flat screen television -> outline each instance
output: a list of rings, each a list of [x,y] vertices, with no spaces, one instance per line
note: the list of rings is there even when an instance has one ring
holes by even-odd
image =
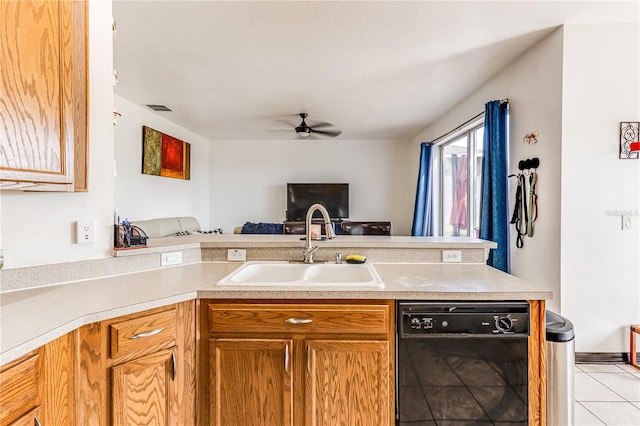
[[[332,219],[343,219],[349,217],[349,183],[287,183],[287,200],[286,215],[287,221],[304,221],[306,218],[306,213],[310,206],[316,203],[322,204],[327,210]]]

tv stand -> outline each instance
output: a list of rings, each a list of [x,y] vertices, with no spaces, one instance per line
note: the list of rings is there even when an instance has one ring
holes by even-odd
[[[383,235],[390,236],[392,228],[390,221],[360,221],[356,222],[339,219],[332,219],[335,229],[337,235]],[[284,233],[289,234],[304,235],[306,230],[306,225],[304,221],[284,221]],[[312,224],[322,224],[322,233],[326,234],[324,230],[324,221],[320,219],[316,220],[312,220]]]

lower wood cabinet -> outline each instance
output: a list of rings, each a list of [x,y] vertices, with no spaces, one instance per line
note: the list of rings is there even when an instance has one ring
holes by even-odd
[[[195,302],[192,301],[88,325],[80,329],[81,348],[79,352],[78,387],[79,401],[77,425],[87,424],[120,426],[129,425],[195,425]]]
[[[41,349],[30,354],[3,368],[0,372],[0,425],[33,425],[39,423],[42,418],[41,405],[41,385],[40,374],[42,369],[41,358]]]
[[[211,302],[201,305],[201,327],[209,342],[199,369],[208,370],[208,380],[201,382],[199,392],[203,401],[209,399],[209,405],[200,406],[199,423],[219,426],[252,425],[390,425],[394,424],[393,387],[393,362],[394,344],[392,322],[394,306],[391,301],[339,302],[276,302],[272,303],[222,302]]]
[[[210,339],[210,378],[211,406],[213,415],[212,424],[221,425],[293,425],[292,357],[293,339],[244,339]]]
[[[373,426],[394,424],[394,332],[393,327],[394,305],[392,301],[215,301],[199,300],[186,302],[85,325],[0,368],[0,426],[147,425],[291,426],[322,425],[354,425]]]
[[[390,391],[390,346],[388,341],[350,340],[346,341],[324,340],[312,340],[305,342],[308,356],[305,377],[305,425],[381,425],[390,424],[390,401],[392,395]]]
[[[74,383],[73,354],[75,333],[69,333],[5,365],[0,368],[0,426],[74,425]]]
[[[112,416],[114,425],[170,425],[177,424],[180,408],[178,402],[176,380],[176,348],[167,349],[112,367]]]

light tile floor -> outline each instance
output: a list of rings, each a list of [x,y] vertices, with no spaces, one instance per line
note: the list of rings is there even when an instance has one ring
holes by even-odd
[[[627,364],[575,364],[575,426],[597,425],[620,426],[640,426],[640,370],[634,368]]]

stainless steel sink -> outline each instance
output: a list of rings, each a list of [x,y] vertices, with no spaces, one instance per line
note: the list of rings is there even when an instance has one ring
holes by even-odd
[[[343,286],[347,289],[355,287],[367,287],[384,288],[384,285],[372,265],[368,264],[323,264],[317,263],[313,264],[278,262],[247,262],[235,271],[217,282],[216,286],[232,287],[302,287],[306,288],[313,287],[338,287]]]

